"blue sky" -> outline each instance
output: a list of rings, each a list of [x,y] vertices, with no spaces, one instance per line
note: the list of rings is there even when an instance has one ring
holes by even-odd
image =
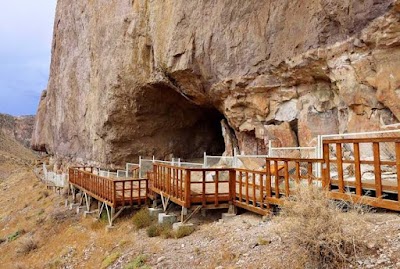
[[[14,0],[8,1],[2,0],[0,12],[0,113],[5,113],[13,115],[26,115],[35,114],[42,90],[46,88],[49,74],[52,34],[55,10],[57,0]]]

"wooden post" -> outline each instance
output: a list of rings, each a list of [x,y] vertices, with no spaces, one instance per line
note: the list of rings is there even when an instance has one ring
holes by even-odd
[[[191,172],[190,170],[186,170],[185,181],[185,199],[184,203],[186,208],[190,208],[191,204],[190,196],[191,190],[190,186],[191,178]]]
[[[274,170],[275,178],[275,197],[278,198],[280,197],[279,184],[278,162],[276,159],[274,162],[274,168],[275,172]]]
[[[375,179],[376,197],[378,198],[382,198],[382,187],[381,174],[380,155],[380,151],[379,142],[374,142],[373,144],[374,164]]]
[[[324,143],[323,146],[323,153],[324,163],[322,164],[322,168],[325,169],[325,173],[322,174],[324,175],[323,182],[323,188],[328,191],[330,190],[330,160],[329,149],[329,145],[328,143]]]
[[[290,189],[289,174],[288,161],[284,161],[284,172],[285,188],[285,193],[286,197],[289,197],[290,193]]]
[[[218,200],[219,186],[219,173],[218,171],[214,172],[216,173],[215,180],[215,199],[214,197],[215,201],[213,202],[215,202],[215,206],[217,206],[219,202]],[[230,190],[230,185],[229,187],[229,192]]]
[[[234,169],[230,169],[229,172],[229,200],[233,202],[233,204],[236,200],[236,171]],[[241,187],[240,185],[240,189],[241,191]]]
[[[337,161],[336,159],[338,174],[338,185],[339,191],[340,193],[344,193],[344,186],[343,167],[343,163],[342,148],[342,144],[340,143],[336,143],[336,149]]]
[[[361,196],[362,194],[362,184],[361,175],[360,156],[360,152],[359,143],[354,143],[354,156],[355,174],[356,193],[356,195]]]

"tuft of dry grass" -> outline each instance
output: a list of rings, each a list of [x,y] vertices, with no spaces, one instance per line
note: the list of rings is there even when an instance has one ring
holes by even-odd
[[[195,231],[195,228],[190,226],[182,226],[184,227],[180,227],[176,232],[175,230],[174,237],[177,238],[182,238],[187,236],[191,234]]]
[[[160,236],[165,239],[174,237],[174,232],[173,232],[171,224],[166,224],[153,224],[149,226],[146,230],[147,235],[150,237],[155,237]]]
[[[147,227],[149,227],[154,221],[154,219],[150,216],[148,211],[147,208],[144,208],[140,210],[132,217],[132,221],[136,229],[141,229]]]
[[[358,211],[350,209],[345,213],[333,202],[327,198],[327,193],[315,187],[303,186],[297,186],[295,195],[289,199],[285,201],[280,215],[273,220],[277,234],[282,238],[282,242],[286,247],[288,257],[281,261],[280,267],[285,268],[342,268],[353,262],[356,257],[363,254],[367,249],[365,244],[367,236],[363,215]]]
[[[17,249],[17,253],[19,254],[26,255],[35,250],[38,248],[38,244],[34,239],[30,238],[27,239],[21,242],[19,248]]]

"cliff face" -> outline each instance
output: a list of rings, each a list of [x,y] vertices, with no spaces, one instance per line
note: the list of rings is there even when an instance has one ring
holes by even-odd
[[[322,0],[317,1],[289,0],[278,1],[240,0],[207,1],[187,0],[153,1],[149,0],[79,1],[58,0],[55,22],[50,81],[39,106],[33,139],[35,149],[43,149],[65,158],[97,161],[103,164],[122,163],[141,155],[192,157],[201,156],[203,151],[219,153],[223,152],[224,142],[221,136],[221,119],[227,119],[229,133],[233,133],[241,151],[248,153],[265,153],[267,140],[274,139],[283,146],[314,144],[316,134],[336,133],[379,129],[381,125],[397,123],[400,118],[399,94],[400,76],[400,1],[388,0],[340,1]]]
[[[15,117],[10,115],[4,114],[0,114],[0,131],[9,138],[14,139],[19,142],[26,147],[30,148],[31,144],[31,140],[34,126],[35,122],[35,116],[21,116]]]

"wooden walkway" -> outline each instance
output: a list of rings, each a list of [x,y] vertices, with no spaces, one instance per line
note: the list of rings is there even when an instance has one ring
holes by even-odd
[[[326,140],[323,144],[324,159],[272,158],[266,158],[265,171],[255,171],[244,169],[195,169],[155,164],[153,172],[149,173],[150,185],[150,191],[167,197],[173,202],[187,208],[198,203],[204,207],[221,207],[230,204],[264,215],[269,214],[271,206],[283,204],[285,198],[293,195],[297,184],[313,185],[327,191],[330,198],[381,208],[400,211],[400,138],[386,137],[388,138]],[[383,179],[382,170],[392,171],[392,179]],[[372,180],[363,177],[367,170],[375,176]],[[319,174],[317,168],[322,167]]]
[[[148,196],[148,180],[146,179],[127,178],[117,179],[108,178],[93,174],[93,168],[89,168],[90,172],[85,168],[69,168],[69,181],[72,186],[86,193],[97,200],[106,204],[113,208],[145,204]]]
[[[81,168],[70,168],[69,173],[70,184],[113,208],[144,204],[148,198],[155,199],[159,196],[185,208],[189,208],[196,205],[205,208],[224,208],[232,205],[264,215],[269,215],[271,206],[283,204],[286,198],[293,195],[298,184],[312,185],[327,191],[330,198],[381,208],[400,211],[400,138],[386,137],[387,138],[323,140],[323,159],[273,158],[266,158],[265,167],[260,171],[254,171],[246,169],[222,168],[186,168],[157,163],[153,163],[153,171],[148,173],[148,179],[114,179],[101,177]]]

